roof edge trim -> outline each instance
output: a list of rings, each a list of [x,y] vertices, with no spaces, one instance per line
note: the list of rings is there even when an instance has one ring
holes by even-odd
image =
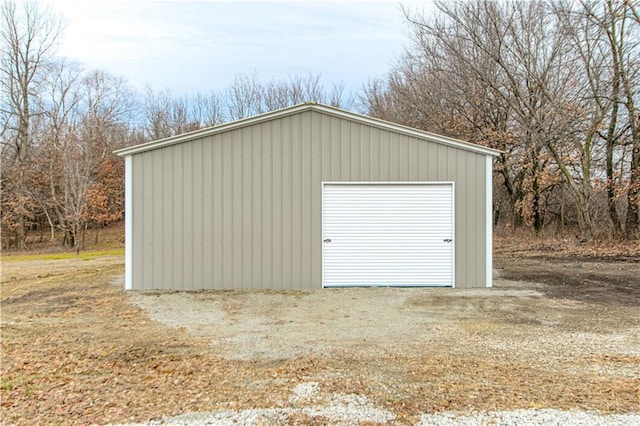
[[[494,156],[502,155],[503,151],[445,136],[413,128],[399,124],[383,120],[325,105],[317,104],[317,106],[322,108],[327,113],[347,119],[355,120],[361,122],[380,128],[398,132],[410,136],[466,150]]]
[[[370,125],[379,128],[400,133],[405,135],[454,147],[465,150],[492,156],[499,156],[502,151],[428,132],[344,110],[339,108],[317,103],[308,102],[223,124],[194,131],[117,150],[113,152],[119,156],[127,156],[176,144],[199,138],[205,137],[274,119],[284,117],[305,111],[317,111],[342,118]]]

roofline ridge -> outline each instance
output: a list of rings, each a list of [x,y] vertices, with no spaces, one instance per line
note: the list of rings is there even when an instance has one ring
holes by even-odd
[[[501,151],[453,138],[421,130],[347,110],[313,101],[307,101],[302,103],[229,122],[201,129],[116,150],[113,152],[119,156],[127,156],[189,141],[200,137],[204,137],[227,131],[302,112],[312,110],[332,115],[385,129],[391,131],[395,131],[406,135],[487,155],[498,156],[503,152]]]

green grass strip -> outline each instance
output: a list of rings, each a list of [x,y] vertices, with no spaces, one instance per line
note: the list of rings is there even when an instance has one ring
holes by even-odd
[[[35,254],[2,255],[2,261],[14,262],[18,261],[39,260],[53,260],[74,259],[89,260],[104,256],[120,256],[124,255],[124,248],[119,248],[117,249],[101,250],[80,252],[77,256],[75,252],[40,253]]]

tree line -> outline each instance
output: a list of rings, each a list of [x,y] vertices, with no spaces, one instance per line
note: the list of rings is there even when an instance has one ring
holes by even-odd
[[[25,248],[28,232],[38,231],[41,239],[59,240],[66,247],[78,250],[85,246],[86,230],[95,230],[94,237],[97,243],[99,229],[109,222],[120,220],[124,214],[124,163],[112,153],[116,149],[207,127],[312,100],[346,108],[352,108],[354,98],[345,92],[344,84],[324,85],[319,75],[294,76],[279,80],[261,81],[255,73],[238,74],[226,89],[187,96],[174,95],[171,91],[148,88],[142,93],[136,93],[124,79],[101,70],[91,70],[56,55],[56,47],[64,28],[63,20],[49,9],[35,3],[17,3],[5,0],[0,9],[0,83],[1,211],[2,247]]]
[[[582,238],[589,238],[595,234],[637,237],[639,229],[640,167],[640,2],[627,0],[498,2],[479,1],[435,2],[435,12],[426,14],[403,10],[412,30],[411,45],[386,77],[372,80],[365,85],[362,100],[368,113],[373,116],[503,150],[494,170],[494,221],[512,226],[531,226],[537,233],[545,229],[577,228]]]
[[[115,149],[207,127],[312,100],[359,111],[376,117],[503,150],[494,168],[494,222],[500,225],[535,229],[576,229],[585,239],[597,234],[637,237],[640,226],[640,116],[640,23],[638,2],[609,0],[602,2],[498,2],[477,0],[464,2],[439,2],[428,15],[403,9],[411,32],[411,44],[385,77],[369,80],[358,94],[347,93],[343,84],[324,85],[319,75],[294,76],[279,80],[262,81],[255,73],[237,75],[226,89],[184,96],[150,88],[139,94],[124,79],[100,70],[91,70],[57,56],[56,47],[64,28],[62,19],[38,4],[3,1],[0,11],[0,97],[1,222],[3,247],[24,248],[29,231],[77,250],[84,246],[87,229],[97,231],[106,224],[124,217],[124,164],[111,153]]]

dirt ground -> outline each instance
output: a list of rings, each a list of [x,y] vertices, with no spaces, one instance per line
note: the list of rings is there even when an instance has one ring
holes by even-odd
[[[389,424],[415,424],[423,413],[451,411],[464,412],[526,408],[550,408],[596,410],[604,412],[640,412],[640,262],[634,256],[594,257],[579,255],[510,250],[496,253],[495,264],[499,276],[493,289],[337,289],[308,292],[254,292],[228,291],[181,293],[125,293],[122,289],[122,256],[52,260],[3,258],[1,306],[2,356],[1,411],[3,423],[31,424],[62,423],[79,424],[140,421],[189,412],[310,406],[341,395],[367,399],[372,406],[396,416]],[[321,415],[298,413],[287,421],[299,424],[324,424],[332,420]],[[314,387],[314,400],[295,397],[306,385]]]
[[[152,319],[168,326],[185,328],[190,334],[206,338],[221,357],[232,360],[275,360],[314,356],[332,357],[336,352],[346,352],[355,357],[386,357],[400,352],[405,355],[420,356],[429,347],[447,353],[477,354],[496,349],[512,348],[533,358],[552,351],[576,358],[587,349],[593,353],[612,352],[640,355],[640,338],[637,334],[638,318],[630,319],[634,309],[617,308],[614,315],[609,304],[606,308],[598,306],[585,311],[582,303],[573,299],[545,297],[545,287],[535,283],[511,281],[500,279],[493,289],[365,288],[337,289],[309,292],[250,292],[238,291],[186,293],[182,292],[163,293],[155,292],[136,293],[132,295],[133,303],[143,308]],[[563,294],[555,289],[552,294]]]

